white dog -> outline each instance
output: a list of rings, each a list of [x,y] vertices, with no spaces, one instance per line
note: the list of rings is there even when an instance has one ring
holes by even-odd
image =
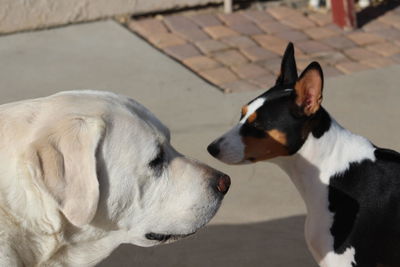
[[[0,266],[92,266],[106,257],[121,243],[129,243],[141,246],[151,246],[172,241],[191,234],[204,225],[213,217],[230,185],[230,180],[228,176],[180,154],[170,145],[168,129],[145,108],[131,99],[110,93],[91,91],[62,92],[48,97],[0,105]]]

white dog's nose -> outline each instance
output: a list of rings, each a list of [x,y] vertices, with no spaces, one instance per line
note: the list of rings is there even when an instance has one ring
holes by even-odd
[[[224,174],[223,175],[217,178],[217,190],[221,193],[225,195],[228,191],[231,183],[230,177],[228,175]]]
[[[215,191],[217,193],[222,196],[226,194],[228,192],[231,182],[230,177],[227,175],[218,171],[215,171],[214,175],[212,177],[210,182],[211,186]]]

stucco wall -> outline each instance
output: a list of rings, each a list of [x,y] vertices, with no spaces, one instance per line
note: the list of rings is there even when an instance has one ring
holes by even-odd
[[[209,3],[222,2],[222,0],[0,0],[0,33],[6,33],[24,30],[60,25],[73,22],[87,21],[105,17],[109,17],[114,15],[131,13],[135,14],[151,12],[181,7],[201,5]]]

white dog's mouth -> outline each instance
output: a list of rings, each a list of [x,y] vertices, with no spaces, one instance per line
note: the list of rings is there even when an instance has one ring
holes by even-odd
[[[145,237],[149,240],[153,240],[161,242],[173,241],[190,236],[191,235],[195,234],[195,232],[187,234],[162,234],[150,232],[150,233],[145,234]]]

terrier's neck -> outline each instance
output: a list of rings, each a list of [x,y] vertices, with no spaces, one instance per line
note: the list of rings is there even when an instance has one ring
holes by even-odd
[[[280,166],[290,177],[302,196],[309,210],[321,196],[321,192],[326,192],[326,189],[330,182],[331,177],[336,174],[344,172],[349,166],[350,162],[359,162],[365,159],[375,160],[374,152],[375,148],[367,139],[361,136],[354,134],[340,126],[332,117],[329,128],[319,139],[310,133],[305,142],[296,154],[288,157],[281,157],[272,161]]]

